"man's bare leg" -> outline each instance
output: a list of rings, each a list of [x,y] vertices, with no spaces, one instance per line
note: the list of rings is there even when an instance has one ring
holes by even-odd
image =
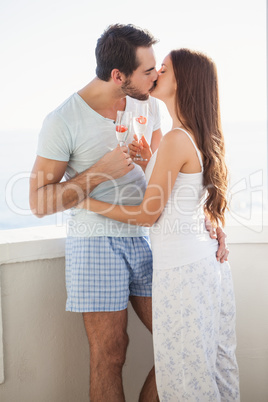
[[[130,301],[136,313],[140,319],[150,332],[152,333],[152,299],[149,297],[143,297],[131,296]],[[139,402],[159,402],[156,385],[154,366],[149,373],[144,384],[139,397]]]
[[[98,312],[82,313],[90,347],[90,402],[125,402],[122,381],[122,370],[125,360],[128,341],[128,336],[126,331],[127,325],[127,310],[115,312]]]
[[[160,402],[157,391],[155,377],[155,373],[154,366],[149,373],[144,384],[140,394],[139,401],[140,402]]]

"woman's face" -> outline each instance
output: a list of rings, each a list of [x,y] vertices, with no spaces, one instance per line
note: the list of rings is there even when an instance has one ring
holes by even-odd
[[[165,102],[165,103],[169,100],[174,98],[175,94],[176,94],[177,84],[175,77],[172,63],[170,55],[167,55],[163,61],[161,68],[158,72],[158,77],[156,86],[151,93],[152,96],[157,98]]]

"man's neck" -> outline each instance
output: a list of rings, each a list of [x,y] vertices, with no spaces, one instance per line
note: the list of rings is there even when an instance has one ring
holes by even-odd
[[[126,105],[126,99],[123,95],[120,89],[115,87],[112,82],[106,82],[101,80],[96,77],[88,84],[85,87],[78,91],[78,94],[91,108],[104,117],[114,120],[116,119],[116,114],[117,110],[124,110]]]

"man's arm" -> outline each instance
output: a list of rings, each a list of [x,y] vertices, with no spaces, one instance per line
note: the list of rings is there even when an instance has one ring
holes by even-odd
[[[106,154],[95,164],[90,168],[71,179],[64,182],[60,182],[66,170],[68,162],[62,162],[37,156],[31,175],[30,182],[30,206],[33,214],[40,218],[51,214],[69,209],[75,206],[85,198],[96,186],[105,181],[118,178],[126,174],[134,168],[132,161],[127,153],[127,147],[118,147]]]

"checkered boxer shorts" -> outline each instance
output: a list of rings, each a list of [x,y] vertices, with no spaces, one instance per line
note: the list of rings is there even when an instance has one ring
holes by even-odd
[[[152,289],[152,256],[149,239],[148,237],[68,237],[66,241],[66,284],[67,294],[66,311],[83,312],[112,311],[118,311],[126,309],[130,295],[137,296],[151,297]]]

